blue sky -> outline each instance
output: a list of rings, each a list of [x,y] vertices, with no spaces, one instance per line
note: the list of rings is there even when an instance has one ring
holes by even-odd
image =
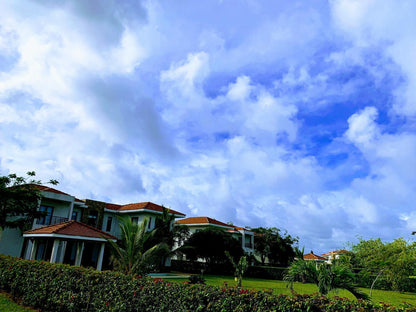
[[[341,248],[358,237],[391,240],[398,237],[411,238],[410,233],[416,229],[416,73],[415,2],[385,0],[273,1],[90,1],[3,1],[0,5],[0,174],[23,173],[34,169],[42,180],[56,179],[60,181],[59,189],[81,198],[89,198],[122,204],[150,200],[193,216],[208,216],[239,225],[277,227],[300,239],[300,246],[318,253]]]

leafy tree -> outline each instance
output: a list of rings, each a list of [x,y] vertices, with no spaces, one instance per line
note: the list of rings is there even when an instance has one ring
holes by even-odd
[[[386,276],[387,280],[391,283],[394,290],[403,290],[402,282],[414,273],[416,260],[416,243],[408,243],[402,238],[395,239],[393,242],[387,243],[382,242],[380,238],[375,239],[366,240],[360,239],[358,244],[352,245],[352,259],[354,266],[361,269],[361,274],[365,274],[375,276],[371,288],[372,289],[378,277],[382,275]]]
[[[147,231],[148,219],[144,219],[141,223],[137,224],[132,222],[130,217],[125,217],[123,218],[119,218],[120,224],[121,236],[120,240],[116,243],[109,239],[107,240],[111,247],[111,261],[113,264],[115,269],[126,274],[144,274],[148,273],[152,266],[159,263],[162,256],[169,252],[169,248],[167,244],[163,242],[152,246],[148,246],[147,242],[151,240],[155,232],[153,231]]]
[[[209,228],[193,233],[185,242],[183,246],[178,250],[186,255],[188,259],[195,260],[202,257],[209,265],[215,263],[227,263],[227,258],[224,251],[228,251],[232,257],[238,259],[243,256],[244,252],[239,241],[231,236],[231,234],[220,229],[212,228]]]
[[[261,263],[264,265],[267,258],[271,265],[286,266],[294,259],[295,255],[295,251],[293,245],[298,242],[298,238],[293,237],[286,233],[281,236],[280,230],[274,227],[272,228],[266,228],[261,227],[255,228],[250,230],[256,233],[255,238],[254,246],[256,254],[260,257]]]
[[[284,278],[289,283],[291,290],[294,281],[311,282],[316,284],[320,293],[324,295],[328,294],[330,291],[340,289],[345,289],[351,292],[357,299],[368,299],[368,296],[357,289],[354,280],[354,276],[349,265],[345,262],[335,261],[331,264],[323,263],[317,263],[314,261],[298,259],[290,265]]]
[[[12,174],[0,177],[0,229],[9,228],[18,228],[22,231],[30,228],[35,218],[43,217],[46,213],[38,211],[39,203],[41,196],[41,191],[35,186],[43,184],[40,180],[35,180],[35,172],[27,172],[28,177],[22,177]],[[59,182],[55,180],[50,180],[49,183],[55,185]]]
[[[170,251],[163,255],[160,263],[161,267],[165,262],[166,258],[169,254],[175,253],[172,250],[176,241],[179,247],[189,236],[189,229],[187,226],[183,225],[174,224],[175,216],[169,212],[167,208],[163,207],[162,215],[157,216],[155,223],[154,233],[149,239],[146,244],[146,247],[150,247],[162,243],[166,244],[169,247]]]

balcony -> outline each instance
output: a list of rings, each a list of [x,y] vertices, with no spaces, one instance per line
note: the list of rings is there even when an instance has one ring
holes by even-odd
[[[39,225],[52,225],[63,222],[68,221],[68,218],[64,217],[54,216],[46,216],[44,217],[43,217],[36,219],[36,224]]]

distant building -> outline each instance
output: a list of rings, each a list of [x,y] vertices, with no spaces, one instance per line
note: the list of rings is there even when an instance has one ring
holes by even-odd
[[[191,234],[210,227],[215,228],[221,229],[228,232],[235,238],[241,242],[241,246],[245,253],[250,254],[254,254],[254,233],[242,227],[239,227],[225,223],[209,217],[204,216],[202,217],[191,217],[182,219],[175,221],[175,224],[184,225],[188,226]]]
[[[315,255],[312,250],[310,253],[304,255],[303,258],[305,260],[319,262],[325,262],[326,260],[327,259],[321,256],[317,255]]]

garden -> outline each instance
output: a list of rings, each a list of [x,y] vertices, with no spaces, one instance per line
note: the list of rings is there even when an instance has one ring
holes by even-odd
[[[294,290],[299,293],[289,293],[283,281],[266,281],[261,279],[245,278],[241,288],[234,286],[233,278],[221,276],[205,276],[207,285],[190,283],[186,280],[165,280],[107,271],[101,272],[90,269],[46,262],[32,261],[4,256],[0,256],[0,288],[24,304],[45,311],[308,311],[416,311],[412,304],[391,305],[368,300],[340,298],[335,293],[325,296],[317,294],[301,294],[316,291],[311,284],[294,283]],[[394,293],[395,303],[401,301],[400,296],[410,295]]]

